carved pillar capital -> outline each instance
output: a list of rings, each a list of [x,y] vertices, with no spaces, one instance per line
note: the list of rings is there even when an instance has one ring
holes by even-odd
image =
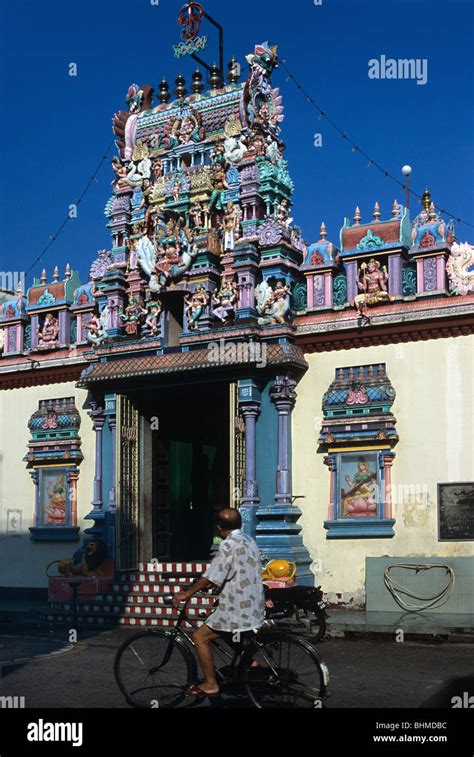
[[[97,400],[90,400],[90,408],[87,412],[92,421],[94,431],[102,431],[105,421],[104,409]]]
[[[96,434],[95,455],[95,468],[93,504],[94,511],[102,510],[103,506],[102,478],[103,460],[103,435],[102,433],[105,421],[104,407],[95,399],[90,401],[90,407],[88,413],[93,423],[93,428]]]
[[[251,402],[240,403],[239,406],[240,411],[244,418],[248,416],[252,417],[256,419],[259,415],[261,411],[260,403],[249,401]]]
[[[269,392],[271,401],[274,403],[279,413],[290,413],[295,404],[297,395],[296,390],[297,381],[288,375],[281,375],[276,377],[274,384],[271,387]]]

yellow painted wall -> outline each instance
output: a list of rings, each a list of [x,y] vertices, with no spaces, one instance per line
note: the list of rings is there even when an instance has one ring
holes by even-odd
[[[82,520],[92,509],[91,502],[93,494],[94,456],[91,452],[95,444],[92,423],[83,408],[87,395],[86,391],[75,387],[73,382],[59,384],[0,391],[0,586],[33,587],[47,587],[47,579],[44,573],[45,567],[51,560],[70,556],[80,546],[80,542],[37,542],[31,540],[28,528],[34,525],[35,487],[23,460],[30,436],[27,424],[31,416],[38,408],[38,401],[74,396],[76,406],[81,416],[80,434],[84,459],[79,467],[78,492],[78,525],[83,529],[91,526],[91,522]],[[8,509],[20,509],[22,513],[22,529],[20,535],[7,534],[7,513]]]
[[[474,542],[438,542],[437,483],[474,481],[474,335],[451,338],[310,354],[305,356],[310,366],[297,388],[298,399],[293,413],[292,430],[293,460],[293,492],[306,498],[297,501],[303,513],[299,522],[303,527],[304,542],[314,560],[312,568],[318,582],[329,595],[330,600],[361,605],[365,598],[365,557],[370,556],[474,556]],[[330,474],[323,462],[324,455],[317,452],[317,441],[322,421],[322,398],[335,376],[336,368],[385,362],[388,376],[397,394],[392,410],[398,422],[397,429],[400,440],[394,449],[396,456],[392,471],[392,482],[397,500],[394,504],[395,536],[390,539],[347,539],[327,540],[323,523],[328,517]],[[408,491],[407,485],[418,485],[417,493]]]

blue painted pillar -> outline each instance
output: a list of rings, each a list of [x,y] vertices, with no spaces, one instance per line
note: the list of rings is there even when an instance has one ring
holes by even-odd
[[[116,544],[115,534],[116,518],[116,491],[117,473],[116,468],[117,448],[117,436],[116,429],[117,425],[116,408],[116,394],[105,395],[105,412],[110,432],[106,451],[107,455],[105,465],[109,468],[110,472],[108,496],[108,506],[105,513],[104,526],[104,536],[107,546],[107,554],[109,558],[115,558]]]
[[[286,559],[297,564],[297,582],[301,584],[314,585],[314,578],[310,568],[312,561],[308,551],[304,545],[300,534],[301,528],[297,522],[301,515],[300,509],[293,504],[291,469],[291,415],[296,399],[296,380],[287,374],[277,376],[270,390],[270,397],[278,413],[278,441],[275,500],[273,504],[259,507],[257,513],[258,522],[257,529],[257,542],[262,553],[270,559]]]
[[[93,498],[92,502],[93,508],[91,512],[85,516],[85,520],[93,520],[94,524],[89,528],[85,530],[86,534],[95,539],[104,539],[104,520],[105,516],[104,511],[102,477],[103,479],[103,432],[105,421],[104,409],[97,399],[93,399],[89,402],[91,407],[88,412],[93,424],[93,428],[95,432],[95,472],[93,488]]]
[[[255,538],[257,520],[257,509],[260,503],[258,495],[258,487],[256,465],[256,427],[257,419],[260,413],[261,393],[255,382],[250,379],[239,381],[238,390],[239,408],[244,418],[245,424],[245,477],[240,510],[244,532]]]

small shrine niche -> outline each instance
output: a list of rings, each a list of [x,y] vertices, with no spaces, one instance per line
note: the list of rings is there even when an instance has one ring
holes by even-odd
[[[74,316],[71,312],[71,307],[74,302],[75,291],[80,285],[78,274],[67,265],[63,281],[59,277],[59,270],[56,265],[53,274],[53,280],[48,283],[45,269],[40,279],[35,279],[27,294],[27,312],[30,318],[31,333],[30,346],[31,351],[50,351],[69,346],[76,335],[76,324],[73,324]]]
[[[327,452],[324,462],[330,471],[331,481],[328,519],[324,525],[327,530],[327,538],[390,537],[394,535],[391,502],[391,469],[394,459],[393,447],[397,444],[396,420],[391,411],[396,394],[387,375],[385,365],[367,365],[347,368],[338,368],[334,379],[323,399],[324,418],[319,439],[319,452]]]
[[[77,484],[79,473],[79,466],[83,458],[79,433],[80,423],[80,416],[73,397],[40,401],[38,409],[31,417],[28,424],[31,434],[27,454],[24,458],[35,485],[35,513],[34,526],[30,527],[31,539],[37,541],[75,541],[79,539],[79,528],[77,524]]]
[[[326,225],[322,222],[320,232],[320,237],[318,241],[308,246],[303,265],[301,269],[305,275],[307,287],[307,310],[326,309],[345,304],[345,298],[341,303],[340,293],[335,286],[336,275],[341,273],[341,268],[339,262],[339,252],[333,243],[327,240]]]

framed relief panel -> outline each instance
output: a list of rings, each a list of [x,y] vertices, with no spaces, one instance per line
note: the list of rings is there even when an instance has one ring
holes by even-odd
[[[459,541],[474,540],[474,482],[463,483],[438,483],[438,507],[439,541]]]

